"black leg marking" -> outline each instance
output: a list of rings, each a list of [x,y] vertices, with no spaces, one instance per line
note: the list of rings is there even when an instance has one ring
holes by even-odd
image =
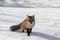
[[[23,32],[24,32],[23,28],[22,31]]]
[[[16,30],[12,30],[10,31],[14,31]]]
[[[30,28],[30,34],[32,32],[32,28]]]
[[[30,33],[28,28],[27,31],[27,35],[30,36]]]

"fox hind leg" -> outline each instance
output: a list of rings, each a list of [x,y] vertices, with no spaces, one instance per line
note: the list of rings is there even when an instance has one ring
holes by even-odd
[[[24,32],[23,28],[22,31],[23,32]]]

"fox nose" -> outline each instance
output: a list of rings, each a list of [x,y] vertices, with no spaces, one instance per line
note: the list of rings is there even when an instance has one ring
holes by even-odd
[[[33,22],[34,21],[30,21],[31,25]]]

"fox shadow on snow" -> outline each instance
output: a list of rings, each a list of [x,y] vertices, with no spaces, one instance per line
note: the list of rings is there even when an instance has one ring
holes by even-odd
[[[36,32],[32,32],[32,35],[35,36],[41,37],[49,40],[60,40],[60,38],[50,35],[42,33]]]
[[[60,40],[60,38],[50,35],[38,32],[32,32],[32,34],[31,32],[32,36],[36,36],[44,38],[50,40]],[[21,31],[13,31],[15,32],[22,33]],[[7,30],[3,30],[1,29],[0,31],[9,31]]]
[[[50,35],[38,32],[34,32],[30,33],[33,34],[29,36],[36,36],[44,38],[50,40],[60,40],[60,38]],[[16,31],[14,32],[23,33],[20,31]],[[25,33],[26,33],[26,32],[25,31]]]

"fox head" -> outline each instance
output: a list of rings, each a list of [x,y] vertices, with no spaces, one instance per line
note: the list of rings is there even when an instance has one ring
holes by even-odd
[[[27,15],[28,19],[28,23],[29,21],[32,25],[33,21],[35,21],[35,15],[31,16]]]

